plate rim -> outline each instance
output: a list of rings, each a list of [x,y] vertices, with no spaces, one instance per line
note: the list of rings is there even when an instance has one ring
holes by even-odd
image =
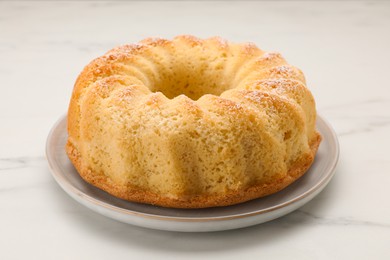
[[[318,192],[325,187],[335,174],[335,170],[338,163],[340,151],[338,138],[336,133],[327,120],[319,114],[317,112],[317,123],[319,122],[328,132],[332,138],[330,141],[334,144],[335,152],[332,156],[332,161],[327,174],[308,190],[293,198],[277,205],[269,207],[269,208],[236,214],[232,214],[224,216],[208,217],[192,217],[166,216],[141,212],[120,207],[107,203],[87,194],[70,183],[61,173],[62,171],[57,167],[58,162],[55,158],[54,153],[54,146],[51,145],[54,139],[54,133],[61,131],[60,126],[65,123],[65,130],[66,132],[67,114],[62,115],[54,124],[51,129],[46,140],[46,157],[52,175],[61,188],[73,198],[77,200],[72,194],[84,201],[86,200],[98,207],[124,215],[139,217],[163,221],[184,222],[200,222],[221,221],[246,218],[273,212],[304,200]],[[88,206],[78,201],[80,203],[88,207]]]

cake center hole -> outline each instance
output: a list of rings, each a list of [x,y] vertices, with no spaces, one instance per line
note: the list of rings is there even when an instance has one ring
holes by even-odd
[[[159,79],[155,82],[151,88],[152,92],[162,92],[167,97],[171,99],[182,94],[185,95],[193,100],[197,100],[204,95],[207,94],[219,95],[230,88],[230,84],[231,80],[226,79],[223,74],[224,70],[221,64],[224,61],[208,61],[204,59],[194,60],[188,59],[190,60],[177,61],[175,65],[169,68],[164,69],[160,71]]]

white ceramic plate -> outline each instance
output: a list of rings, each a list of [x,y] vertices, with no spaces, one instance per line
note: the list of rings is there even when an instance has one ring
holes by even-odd
[[[328,123],[318,115],[317,127],[324,138],[320,146],[315,160],[308,172],[301,178],[285,189],[272,195],[233,206],[202,209],[174,209],[129,202],[116,198],[101,190],[85,182],[79,175],[69,160],[64,149],[67,137],[66,124],[66,116],[63,116],[53,127],[48,137],[46,148],[47,157],[53,176],[58,183],[70,196],[83,205],[103,215],[126,223],[149,228],[172,231],[201,232],[226,230],[240,228],[263,223],[285,215],[297,209],[315,197],[328,183],[333,176],[338,159],[339,149],[336,135]]]

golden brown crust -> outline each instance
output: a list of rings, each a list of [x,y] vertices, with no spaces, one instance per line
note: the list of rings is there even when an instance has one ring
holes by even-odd
[[[321,137],[315,130],[315,103],[310,91],[306,89],[304,75],[300,70],[288,64],[280,54],[264,52],[251,43],[231,44],[218,37],[202,40],[192,36],[177,36],[173,41],[156,38],[148,38],[137,44],[124,45],[113,49],[86,66],[75,83],[68,113],[68,142],[66,148],[69,157],[83,179],[95,186],[115,196],[126,200],[176,208],[200,208],[231,205],[272,194],[284,188],[303,175],[313,162]],[[164,128],[160,124],[161,120],[165,122]],[[216,153],[209,141],[214,144]],[[199,59],[187,59],[192,56]],[[150,130],[143,133],[145,127]]]
[[[70,159],[82,178],[89,183],[103,190],[116,197],[130,201],[175,208],[201,208],[225,206],[236,204],[263,197],[277,192],[283,189],[304,175],[313,162],[317,151],[321,141],[321,135],[316,133],[315,138],[311,141],[310,148],[310,153],[294,163],[292,167],[288,170],[287,174],[284,178],[273,181],[275,182],[256,185],[252,186],[244,190],[232,191],[222,195],[201,195],[190,197],[186,199],[179,199],[166,197],[148,191],[144,191],[137,189],[132,189],[131,187],[118,185],[102,174],[98,174],[83,166],[80,154],[72,144],[68,141],[66,148],[67,153]]]

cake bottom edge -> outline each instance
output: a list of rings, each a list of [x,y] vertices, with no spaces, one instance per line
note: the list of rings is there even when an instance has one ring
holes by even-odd
[[[142,203],[171,208],[200,208],[219,207],[233,205],[270,195],[282,190],[297,180],[306,173],[314,161],[317,151],[322,139],[321,135],[317,133],[311,142],[310,147],[310,152],[294,163],[283,178],[275,180],[274,182],[258,184],[248,187],[242,190],[237,190],[231,191],[225,194],[215,194],[197,195],[180,199],[166,196],[143,190],[130,188],[126,185],[119,185],[113,182],[110,178],[103,174],[98,174],[83,166],[81,156],[76,147],[68,141],[66,145],[66,151],[69,158],[81,177],[87,182],[96,187],[118,198],[133,202]]]

